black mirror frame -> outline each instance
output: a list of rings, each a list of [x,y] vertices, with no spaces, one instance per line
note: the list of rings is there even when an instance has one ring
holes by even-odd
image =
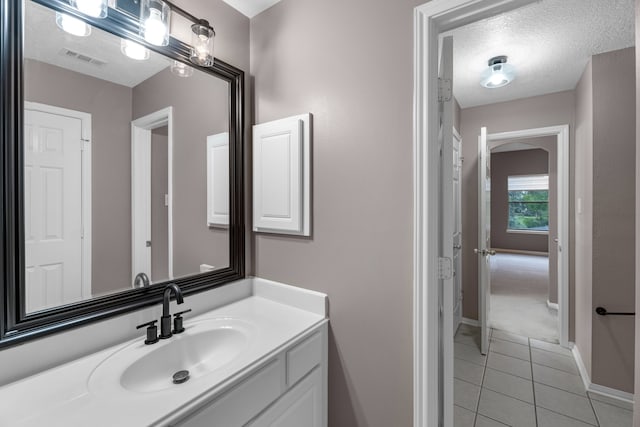
[[[0,276],[4,282],[0,297],[0,349],[21,343],[25,341],[160,303],[164,286],[160,284],[141,289],[135,289],[29,314],[25,313],[24,269],[23,174],[22,170],[23,158],[22,146],[23,130],[23,37],[24,5],[22,0],[0,0],[0,198],[4,207],[0,212],[0,227],[3,243],[0,247]],[[110,8],[108,17],[104,19],[90,18],[79,13],[64,0],[32,0],[53,10],[76,16],[91,25],[120,37],[131,39],[171,59],[179,60],[230,83],[229,107],[230,115],[229,131],[230,135],[230,213],[229,236],[230,246],[229,267],[211,272],[169,281],[179,285],[186,296],[244,278],[245,274],[244,244],[244,171],[243,167],[244,147],[244,71],[216,59],[212,67],[206,68],[191,64],[189,60],[189,46],[172,37],[168,47],[151,46],[138,36],[138,21],[127,14]]]

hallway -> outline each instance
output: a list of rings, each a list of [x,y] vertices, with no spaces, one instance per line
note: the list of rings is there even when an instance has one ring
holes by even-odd
[[[491,338],[488,357],[479,353],[480,329],[462,324],[455,337],[454,381],[454,427],[591,427],[632,427],[632,408],[629,404],[586,391],[571,352],[557,345],[494,329]]]
[[[558,322],[558,315],[557,310],[548,308],[547,304],[549,281],[549,266],[548,257],[544,256],[505,253],[499,253],[491,258],[491,299],[490,324],[493,328],[554,343],[559,343]]]

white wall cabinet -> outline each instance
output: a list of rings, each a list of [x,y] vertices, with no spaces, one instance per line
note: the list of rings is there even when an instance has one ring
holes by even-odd
[[[207,225],[211,227],[228,227],[229,223],[229,132],[207,136]]]
[[[310,210],[311,190],[311,154],[312,118],[311,114],[305,114],[253,126],[253,231],[309,236],[311,232],[311,214]]]
[[[289,345],[273,357],[269,358],[255,369],[220,393],[212,400],[185,417],[170,423],[172,427],[212,427],[216,426],[233,427],[327,427],[327,321]]]

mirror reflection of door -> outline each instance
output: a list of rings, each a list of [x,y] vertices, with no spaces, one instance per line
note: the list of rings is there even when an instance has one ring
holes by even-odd
[[[41,104],[27,103],[25,110],[24,165],[25,208],[26,296],[26,312],[32,312],[82,300],[91,296],[91,252],[90,239],[84,240],[84,219],[90,210],[90,201],[83,197],[83,189],[90,185],[90,165],[83,153],[85,144],[82,132],[83,121],[88,115]]]
[[[169,275],[168,267],[169,263],[168,212],[169,203],[168,196],[168,126],[163,126],[152,130],[151,135],[151,270],[150,280],[154,282],[166,279]]]

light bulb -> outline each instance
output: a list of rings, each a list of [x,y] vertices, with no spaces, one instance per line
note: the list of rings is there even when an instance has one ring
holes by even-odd
[[[59,27],[66,32],[75,36],[81,37],[85,37],[91,34],[91,27],[80,19],[71,16],[63,13],[56,12],[56,22]]]
[[[166,36],[167,28],[162,19],[161,11],[151,7],[149,16],[146,20],[144,24],[144,36],[145,40],[151,44],[155,45],[160,46],[164,45]]]
[[[107,16],[107,12],[108,8],[107,0],[72,0],[71,5],[75,7],[79,11],[84,14],[89,16],[99,18],[103,18]]]
[[[125,39],[121,39],[121,50],[123,54],[132,59],[137,60],[145,60],[149,58],[150,54],[149,50],[143,46],[130,40]]]
[[[506,79],[504,75],[500,72],[494,72],[491,77],[488,83],[492,86],[497,86],[501,84],[506,83]]]
[[[194,72],[193,68],[179,61],[174,60],[171,66],[171,72],[176,75],[180,77],[188,77],[192,76]]]
[[[489,89],[499,88],[508,85],[515,77],[515,70],[513,66],[507,63],[507,56],[492,57],[488,62],[488,66],[482,74],[480,84]]]

